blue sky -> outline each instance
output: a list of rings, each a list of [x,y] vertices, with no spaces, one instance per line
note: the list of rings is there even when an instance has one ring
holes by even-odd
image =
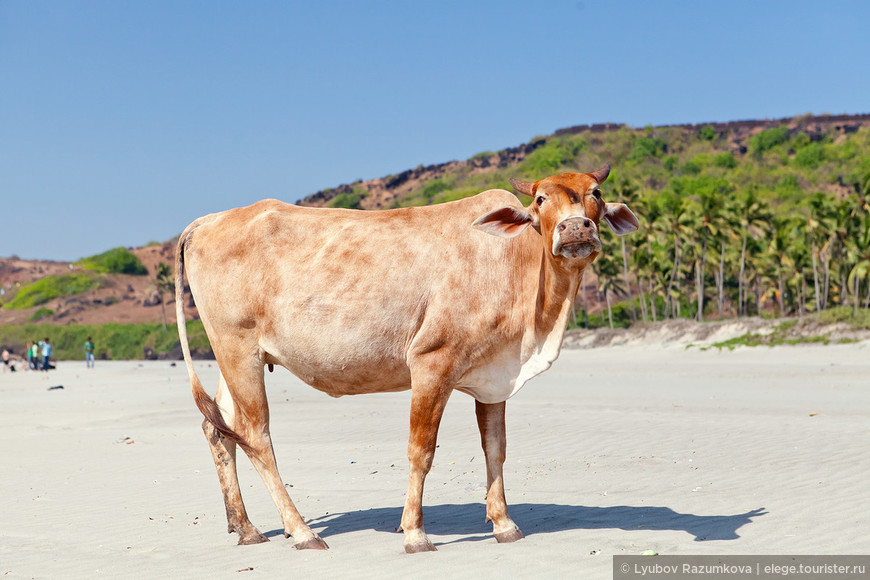
[[[292,202],[320,189],[517,145],[569,125],[603,122],[627,123],[632,126],[782,117],[806,113],[870,113],[870,2],[850,1],[510,1],[235,1],[0,0],[0,257],[73,260],[118,246],[137,246],[174,237],[195,217],[273,197]]]

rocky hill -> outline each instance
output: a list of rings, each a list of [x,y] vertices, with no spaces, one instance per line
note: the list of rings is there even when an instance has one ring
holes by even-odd
[[[649,128],[632,128],[622,124],[611,123],[574,126],[558,130],[553,135],[536,138],[527,143],[495,152],[480,153],[465,161],[455,161],[419,167],[381,178],[345,184],[316,192],[299,201],[299,205],[316,206],[349,206],[364,209],[382,209],[397,207],[423,189],[426,184],[458,175],[462,179],[495,175],[500,169],[519,168],[529,155],[560,137],[581,135],[587,137],[590,151],[603,144],[602,136],[609,133],[623,132],[637,136],[648,134],[650,130],[667,131],[668,135],[680,134],[684,137],[696,137],[705,131],[712,131],[723,149],[730,151],[737,157],[744,156],[748,151],[750,138],[767,129],[785,126],[790,133],[804,132],[812,141],[852,134],[863,128],[870,128],[870,114],[854,115],[810,115],[772,120],[748,120],[729,122],[674,125]],[[491,183],[492,187],[508,188],[507,179],[502,182]],[[539,178],[535,176],[518,174],[517,178]],[[487,183],[485,178],[479,182]]]

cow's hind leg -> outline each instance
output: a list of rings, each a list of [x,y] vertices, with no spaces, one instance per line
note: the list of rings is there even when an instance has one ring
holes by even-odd
[[[202,426],[214,460],[225,504],[229,533],[237,533],[239,537],[238,544],[254,544],[268,541],[269,540],[254,527],[248,518],[241,494],[238,480],[236,464],[236,443],[224,436],[206,419]],[[225,380],[221,374],[219,387],[215,399],[228,426],[233,427],[234,423],[233,402],[229,399]]]
[[[202,426],[213,457],[225,503],[229,533],[237,533],[239,537],[238,544],[254,544],[268,541],[268,539],[253,526],[248,517],[242,498],[238,480],[236,464],[236,446],[235,442],[225,437],[206,419]],[[229,398],[225,380],[221,374],[218,392],[215,398],[224,419],[228,426],[233,427],[234,423],[234,415],[232,402]]]
[[[264,368],[262,363],[252,357],[243,357],[235,364],[224,357],[222,369],[231,388],[236,411],[235,426],[234,430],[247,444],[244,450],[261,477],[269,493],[281,516],[286,537],[293,536],[296,549],[328,549],[327,545],[305,522],[292,501],[279,474],[269,431],[269,411],[264,382]]]
[[[409,463],[409,484],[399,530],[405,533],[404,548],[407,553],[413,553],[437,550],[424,532],[422,509],[422,497],[425,478],[431,468],[436,447],[437,434],[441,419],[452,388],[443,377],[434,376],[421,372],[416,372],[412,378],[412,394],[408,451]]]
[[[487,475],[486,522],[493,521],[494,536],[498,542],[513,542],[524,537],[522,533],[509,516],[505,497],[503,477],[503,466],[506,456],[505,402],[490,404],[486,404],[476,401],[476,414],[481,437],[482,446],[486,457]]]

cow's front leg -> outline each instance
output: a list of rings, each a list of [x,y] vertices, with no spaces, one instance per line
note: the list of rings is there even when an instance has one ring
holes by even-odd
[[[405,533],[404,548],[407,553],[413,553],[437,550],[424,532],[422,509],[422,497],[425,478],[431,467],[435,452],[438,429],[451,389],[425,383],[425,387],[412,386],[412,395],[408,452],[409,462],[409,482],[405,505],[399,530]]]
[[[476,401],[476,414],[481,437],[481,441],[486,459],[487,473],[486,522],[493,521],[494,536],[498,542],[514,542],[524,537],[521,531],[509,516],[505,497],[503,477],[503,466],[506,456],[505,402],[490,404],[486,404]]]

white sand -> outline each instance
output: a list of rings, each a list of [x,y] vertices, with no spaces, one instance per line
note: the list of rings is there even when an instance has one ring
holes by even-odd
[[[611,577],[611,556],[653,549],[662,554],[865,554],[870,544],[870,343],[845,345],[741,349],[731,352],[625,347],[564,351],[553,369],[529,383],[508,405],[508,457],[505,474],[510,514],[528,537],[516,544],[498,545],[484,521],[484,466],[470,397],[457,393],[448,406],[424,500],[425,528],[440,551],[412,556],[403,552],[401,534],[394,533],[403,505],[407,468],[405,457],[409,393],[330,399],[280,369],[267,377],[279,468],[298,507],[332,548],[327,552],[298,551],[282,536],[279,516],[247,459],[240,455],[240,478],[251,520],[273,541],[256,546],[236,546],[236,535],[228,535],[219,487],[183,366],[160,362],[97,362],[97,369],[85,370],[83,362],[61,362],[56,372],[0,374],[0,421],[5,433],[0,498],[0,576],[12,578],[146,577],[151,578],[358,577]],[[207,386],[216,384],[215,363],[196,363]]]

